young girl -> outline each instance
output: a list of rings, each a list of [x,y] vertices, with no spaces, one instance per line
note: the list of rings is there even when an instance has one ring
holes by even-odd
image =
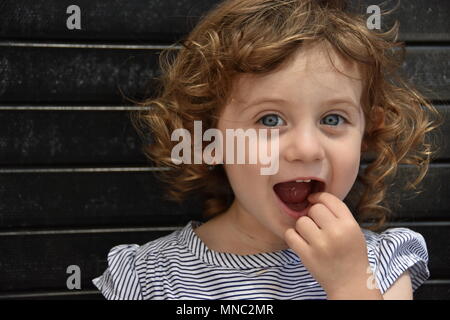
[[[425,143],[426,134],[440,125],[427,117],[440,113],[397,74],[402,58],[394,48],[403,46],[392,41],[397,32],[397,26],[384,33],[367,30],[365,18],[347,9],[343,1],[293,0],[227,0],[208,13],[188,36],[174,61],[159,60],[163,68],[162,89],[158,97],[142,104],[154,107],[149,111],[138,112],[135,125],[151,131],[154,142],[144,151],[156,165],[170,168],[159,175],[167,185],[167,196],[180,202],[195,191],[205,195],[205,222],[194,220],[172,233],[143,245],[130,244],[116,246],[108,253],[108,269],[93,281],[107,299],[412,299],[412,293],[429,277],[427,248],[424,238],[418,233],[406,228],[392,228],[378,233],[388,220],[389,209],[383,205],[389,181],[401,163],[418,166],[420,176],[410,185],[414,187],[423,179],[433,154],[430,144]],[[268,138],[269,143],[278,143],[278,171],[270,175],[261,175],[262,162],[235,164],[216,160],[213,165],[193,163],[174,164],[172,150],[178,142],[171,139],[174,129],[185,128],[194,136],[194,121],[201,121],[203,130],[214,128],[225,134],[227,129],[278,130],[278,139]],[[363,156],[370,160],[365,170],[359,175],[360,161]],[[350,210],[343,200],[358,199],[357,206]],[[364,221],[368,224],[367,230],[359,225]],[[236,148],[235,152],[250,152]]]

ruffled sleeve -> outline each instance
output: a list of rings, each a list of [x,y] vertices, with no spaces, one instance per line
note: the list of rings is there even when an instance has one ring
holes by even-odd
[[[92,280],[92,283],[99,289],[106,299],[111,300],[143,300],[139,278],[136,269],[136,252],[139,246],[135,244],[127,244],[113,247],[108,254],[108,265],[102,276],[100,276]]]
[[[428,255],[426,243],[422,235],[414,231],[407,228],[391,228],[376,236],[368,247],[369,255],[369,262],[376,279],[376,283],[380,289],[383,295],[399,277],[408,269],[412,283],[412,288],[414,292],[430,275],[428,267]]]

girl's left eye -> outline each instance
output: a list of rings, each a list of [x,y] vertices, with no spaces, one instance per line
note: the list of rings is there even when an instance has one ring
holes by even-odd
[[[329,120],[325,120],[325,123],[326,125],[337,126],[334,124],[338,124],[339,122],[339,118],[343,119],[344,124],[348,120],[342,116],[338,114],[330,114],[326,116],[322,119],[331,119]],[[332,116],[336,116],[334,118],[330,117]],[[337,118],[338,120],[333,120]]]
[[[269,114],[262,117],[258,120],[258,123],[261,123],[266,126],[273,127],[278,125],[282,125],[283,122],[284,124],[284,121],[279,115],[275,114]],[[280,119],[282,123],[279,122]]]

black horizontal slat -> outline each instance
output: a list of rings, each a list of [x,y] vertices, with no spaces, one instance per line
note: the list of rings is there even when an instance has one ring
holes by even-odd
[[[427,283],[425,283],[414,292],[414,300],[450,300],[450,281],[446,281],[430,281]]]
[[[66,8],[73,3],[69,1],[51,0],[28,1],[24,0],[9,0],[1,2],[0,13],[0,38],[13,39],[40,39],[105,40],[169,42],[174,42],[187,35],[203,14],[222,1],[215,0],[178,1],[174,0],[149,0],[145,1],[137,0],[121,1],[101,0],[80,0],[75,3],[81,8],[81,30],[67,30],[66,25],[67,15]],[[391,25],[392,21],[399,20],[400,24],[400,40],[409,41],[450,41],[448,13],[450,8],[448,1],[434,0],[425,1],[419,0],[409,0],[400,2],[400,7],[390,16],[382,19],[382,28]],[[382,0],[363,0],[359,11],[364,13],[369,5],[381,5]],[[394,7],[397,1],[391,0],[382,8],[389,9]],[[359,4],[357,0],[352,0],[353,5]]]
[[[449,89],[450,85],[450,47],[446,46],[440,47],[407,47],[407,55],[403,67],[403,71],[407,78],[425,95],[431,99],[440,100],[450,100],[450,93]]]
[[[10,228],[46,228],[128,226],[146,226],[165,225],[181,221],[186,221],[191,217],[202,215],[202,201],[200,196],[189,196],[185,203],[180,205],[163,200],[162,184],[153,177],[154,172],[138,171],[114,171],[98,172],[87,169],[87,172],[34,172],[0,173],[0,202],[1,230],[6,231]],[[393,221],[423,221],[450,220],[450,204],[447,200],[449,195],[450,165],[433,164],[423,182],[423,192],[414,198],[411,191],[395,192],[387,192],[387,199],[390,203],[394,200],[400,200],[400,206],[393,206]],[[399,186],[404,185],[404,176],[411,173],[411,168],[400,166],[399,176],[391,190],[397,190]],[[356,212],[352,204],[348,203],[350,210]]]
[[[450,180],[450,164],[431,164],[426,176],[418,187],[422,192],[416,195],[411,191],[400,189],[404,187],[407,178],[411,183],[417,176],[417,171],[411,167],[401,165],[398,171],[398,175],[394,180],[393,185],[388,190],[386,194],[387,202],[392,205],[392,221],[423,221],[450,220],[450,210],[448,198],[450,191],[447,181]],[[400,202],[395,205],[395,201]],[[428,200],[433,198],[433,201]]]
[[[144,165],[148,163],[141,150],[144,143],[149,143],[150,139],[141,140],[131,122],[129,111],[114,111],[114,106],[109,107],[111,111],[93,111],[15,110],[12,106],[10,110],[2,110],[0,105],[0,166],[34,165],[35,166],[76,163],[80,165],[96,163],[96,164],[125,165],[130,163]],[[450,159],[450,143],[440,144],[447,141],[442,138],[450,136],[450,106],[446,105],[436,106],[446,121],[441,128],[441,142],[436,141],[442,149],[436,159]],[[363,158],[363,160],[370,160],[370,158]]]
[[[77,290],[76,289],[72,290],[46,292],[28,293],[0,294],[0,300],[106,300],[102,294],[98,290],[94,291],[88,290]]]
[[[1,47],[2,57],[0,61],[0,68],[3,79],[0,83],[0,103],[93,103],[112,104],[131,103],[123,97],[138,99],[145,97],[153,96],[156,83],[155,76],[159,75],[158,56],[160,50],[114,49],[70,48],[35,47]],[[450,59],[450,47],[408,47],[404,73],[420,88],[426,88],[432,90],[425,92],[431,99],[450,100],[450,93],[448,89],[450,82],[450,70],[448,66]],[[428,62],[433,58],[433,63]]]
[[[107,252],[114,246],[119,244],[136,243],[140,245],[169,233],[173,231],[144,231],[142,232],[107,232],[75,234],[71,233],[63,234],[4,235],[0,237],[0,246],[2,250],[2,275],[0,279],[0,294],[24,291],[32,292],[41,291],[65,290],[68,275],[66,271],[69,265],[76,265],[80,267],[81,273],[81,290],[95,290],[91,279],[102,274],[106,265]],[[448,267],[450,261],[450,256],[442,253],[450,251],[450,239],[447,235],[450,231],[450,226],[420,226],[414,225],[411,229],[422,234],[426,241],[430,258],[429,267],[431,274],[431,279],[450,279],[450,271]]]
[[[127,1],[115,0],[81,0],[74,3],[69,1],[53,0],[40,0],[31,2],[24,0],[4,1],[0,16],[0,37],[10,39],[33,39],[114,40],[141,42],[148,41],[168,43],[176,41],[191,30],[201,14],[220,1],[214,0],[179,1],[171,0],[131,0]],[[73,4],[79,5],[81,12],[81,30],[68,30],[66,26],[66,19],[70,16],[66,12],[67,7]]]
[[[201,203],[196,196],[192,196],[181,205],[164,200],[161,185],[154,177],[152,172],[139,171],[133,172],[89,172],[31,173],[0,173],[0,202],[1,230],[7,232],[8,228],[29,227],[53,227],[58,228],[96,226],[149,226],[164,225],[186,221],[193,216],[201,216]]]
[[[4,103],[13,102],[53,102],[115,104],[130,103],[126,98],[139,99],[150,94],[155,84],[153,79],[158,71],[158,56],[159,50],[149,49],[142,50],[132,49],[104,49],[78,48],[26,47],[0,47],[1,56],[0,67],[3,79],[0,83],[0,102]]]
[[[0,236],[0,245],[2,252],[2,275],[0,279],[0,293],[11,291],[22,291],[27,290],[28,292],[45,290],[66,289],[66,280],[70,275],[66,273],[67,267],[71,265],[79,265],[81,276],[81,289],[94,290],[95,286],[90,282],[92,278],[102,274],[106,265],[107,254],[110,248],[116,245],[127,243],[136,243],[141,244],[169,233],[165,231],[145,231],[143,232],[117,232],[74,234],[34,235],[30,236]]]
[[[417,42],[450,41],[450,21],[448,18],[448,13],[450,9],[450,2],[438,0],[429,0],[425,1],[419,0],[389,0],[385,1],[381,0],[362,0],[363,8],[367,8],[369,5],[376,4],[381,6],[384,10],[394,8],[398,2],[400,7],[392,14],[381,18],[381,23],[382,29],[392,25],[396,19],[399,23],[399,41]],[[384,7],[383,2],[386,4]]]
[[[32,165],[36,166],[75,163],[79,165],[96,163],[97,164],[120,165],[132,163],[144,165],[149,163],[141,150],[143,142],[137,134],[129,117],[129,111],[0,111],[0,166],[21,165]]]

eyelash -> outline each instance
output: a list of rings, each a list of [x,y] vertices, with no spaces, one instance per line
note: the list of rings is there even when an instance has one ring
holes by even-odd
[[[282,119],[281,116],[275,113],[272,113],[264,115],[262,117],[261,116],[257,122],[263,125],[261,120],[268,116],[274,115]],[[349,121],[343,116],[339,114],[335,113],[330,113],[323,118],[325,118],[331,115],[336,115],[344,120],[344,123],[349,123]],[[336,127],[338,126],[327,125],[332,127]],[[271,126],[266,126],[269,127]]]

